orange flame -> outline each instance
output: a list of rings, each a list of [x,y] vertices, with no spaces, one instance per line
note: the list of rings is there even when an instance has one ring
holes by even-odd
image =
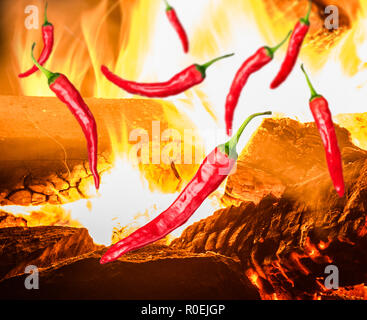
[[[138,81],[163,81],[193,62],[201,63],[227,52],[236,52],[235,58],[217,64],[208,71],[208,79],[201,85],[169,99],[196,124],[200,136],[205,137],[219,127],[224,131],[224,101],[235,72],[247,57],[255,52],[260,46],[277,44],[306,11],[307,1],[296,10],[291,8],[286,13],[275,6],[267,6],[264,2],[256,0],[238,1],[234,0],[196,1],[194,11],[190,1],[171,1],[188,33],[191,44],[191,53],[184,55],[176,35],[166,19],[164,1],[122,0],[114,2],[103,0],[94,6],[86,2],[53,2],[49,5],[48,18],[55,26],[55,45],[53,54],[45,66],[53,71],[65,73],[84,96],[111,98],[131,97],[127,93],[107,81],[100,72],[100,64],[106,64],[121,76]],[[146,188],[146,182],[138,173],[138,169],[128,162],[122,151],[116,151],[114,168],[102,176],[101,195],[89,194],[93,199],[79,201],[61,208],[71,216],[70,220],[88,227],[98,243],[109,244],[115,227],[133,225],[132,230],[154,216],[172,201],[177,194],[154,194]],[[367,3],[359,0],[359,5],[351,14],[353,21],[351,28],[342,34],[337,44],[322,52],[315,49],[317,40],[307,37],[299,62],[305,61],[315,71],[318,67],[318,72],[312,75],[314,83],[329,100],[333,113],[343,113],[347,107],[350,112],[365,111],[364,98],[367,94],[367,71],[365,63],[367,56]],[[309,96],[302,73],[296,69],[287,83],[277,92],[269,91],[268,85],[279,67],[285,51],[285,46],[277,55],[274,62],[256,75],[248,85],[240,102],[234,125],[236,128],[248,114],[270,106],[276,113],[307,121],[312,119],[307,103]],[[15,70],[12,70],[14,87],[20,87],[20,93],[25,95],[48,96],[52,94],[43,75],[38,73],[24,80],[17,80],[15,74],[30,67],[30,48],[32,42],[37,41],[39,51],[41,47],[40,30],[25,30],[24,25],[24,8],[29,1],[21,0],[12,9],[15,14],[10,15],[14,21],[8,21],[13,30],[12,44]],[[132,189],[138,195],[144,194],[144,199],[120,199],[123,191],[121,181],[128,181],[123,188]],[[214,205],[208,202],[196,216],[201,218],[210,214],[221,205],[214,199]],[[258,123],[253,122],[241,140],[239,150],[243,147],[251,136]],[[10,209],[28,215],[43,208],[21,208]],[[219,142],[204,138],[206,153]],[[311,246],[308,256],[315,257],[319,254],[317,247]],[[41,15],[43,11],[43,1],[36,1]],[[306,272],[298,257],[294,256],[295,262]],[[316,27],[316,18],[314,13],[311,20]]]

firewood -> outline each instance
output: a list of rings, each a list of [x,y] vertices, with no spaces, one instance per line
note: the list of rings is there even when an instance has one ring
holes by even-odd
[[[12,214],[2,211],[0,211],[0,228],[4,228],[22,226],[27,226],[27,220],[21,217],[17,217]]]
[[[174,250],[164,246],[152,245],[127,255],[112,263],[100,265],[101,252],[95,252],[66,260],[48,268],[41,269],[39,273],[39,290],[25,290],[24,281],[28,274],[23,274],[6,279],[0,282],[0,299],[125,299],[129,300],[162,299],[166,300],[177,299],[237,299],[260,299],[256,289],[245,277],[237,261],[214,253],[200,254],[189,253],[182,250]]]
[[[316,128],[311,124],[303,124],[283,119],[265,121],[255,134],[252,140],[240,156],[241,161],[235,174],[227,181],[227,193],[240,189],[240,180],[252,181],[246,176],[258,171],[264,172],[274,180],[274,193],[270,190],[257,204],[247,201],[251,186],[243,193],[236,193],[236,206],[229,206],[216,212],[211,216],[194,224],[186,229],[180,238],[174,240],[171,245],[173,248],[184,249],[194,252],[205,252],[209,250],[240,259],[248,276],[255,279],[263,298],[276,296],[286,298],[312,298],[317,294],[324,291],[325,266],[333,264],[340,269],[340,286],[353,286],[365,283],[367,278],[367,258],[364,253],[367,249],[367,221],[366,217],[367,171],[367,161],[366,152],[352,145],[346,130],[337,127],[338,136],[343,158],[346,193],[345,198],[339,198],[332,185],[326,166],[321,144],[316,137]],[[253,200],[259,194],[258,185],[253,185],[254,192]],[[279,192],[279,180],[285,191]],[[226,201],[230,202],[232,198],[228,197]]]
[[[66,106],[55,97],[0,96],[0,205],[23,205],[67,202],[86,197],[87,186],[91,184],[91,175],[88,164],[86,142],[81,128]],[[99,160],[98,169],[102,172],[110,169],[113,165],[114,154],[112,149],[117,146],[110,142],[115,138],[120,139],[124,145],[123,152],[128,153],[131,147],[140,141],[129,140],[129,134],[135,129],[146,130],[151,145],[153,121],[159,121],[158,133],[162,135],[167,128],[177,130],[183,139],[185,129],[190,129],[195,133],[195,127],[189,119],[177,110],[173,104],[162,100],[134,99],[107,99],[87,98],[86,102],[95,116],[98,125],[99,147]],[[182,154],[181,164],[175,162],[173,171],[171,163],[141,164],[140,170],[147,179],[152,189],[156,189],[166,192],[174,192],[181,187],[182,183],[189,180],[195,172],[198,164],[184,164]],[[159,147],[161,151],[170,142],[162,140]]]
[[[309,33],[305,41],[305,47],[317,54],[323,54],[334,47],[342,38],[351,27],[357,16],[359,1],[357,0],[313,0],[312,9],[310,19],[311,24]],[[271,32],[271,30],[278,30],[276,27],[279,22],[279,15],[284,22],[288,20],[290,24],[285,24],[293,27],[293,24],[306,14],[308,6],[308,1],[284,0],[263,0],[265,6],[269,16],[275,27],[266,29]],[[334,29],[327,29],[325,26],[325,21],[327,18],[334,10],[326,12],[326,8],[331,5],[338,7],[338,28]],[[326,62],[324,58],[322,62]]]
[[[237,172],[229,177],[223,201],[229,204],[238,204],[244,201],[252,201],[257,203],[265,196],[270,194],[279,197],[284,193],[286,187],[301,183],[322,175],[326,175],[325,181],[331,186],[331,180],[327,177],[328,173],[322,141],[314,123],[303,124],[291,119],[282,119],[276,120],[266,119],[240,155],[237,164]],[[347,130],[336,125],[336,130],[339,146],[342,152],[344,164],[361,161],[367,158],[367,152],[355,146],[351,141],[350,135]]]
[[[30,228],[24,227],[12,227],[0,229],[0,279],[20,273],[24,273],[25,267],[29,265],[34,265],[40,268],[52,265],[59,261],[93,251],[102,247],[94,244],[86,229],[56,226],[47,226],[43,227],[34,227]]]

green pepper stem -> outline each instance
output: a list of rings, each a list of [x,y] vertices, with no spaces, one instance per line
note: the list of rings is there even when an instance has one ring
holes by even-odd
[[[268,50],[271,56],[272,57],[277,50],[285,43],[291,34],[293,30],[290,30],[286,37],[277,45],[274,47],[267,47]]]
[[[271,115],[273,113],[270,111],[266,111],[266,112],[251,114],[242,124],[235,135],[227,142],[226,142],[224,146],[226,154],[228,155],[237,154],[236,151],[236,147],[241,136],[244,130],[251,120],[256,117],[261,116],[267,115]]]
[[[311,96],[310,100],[314,99],[315,98],[320,96],[316,91],[312,84],[310,79],[307,73],[304,68],[304,66],[302,63],[301,68],[305,76],[309,87],[311,92]]]
[[[234,55],[234,53],[232,53],[230,54],[224,55],[216,58],[202,65],[196,65],[197,68],[201,73],[203,77],[204,79],[206,75],[206,69],[214,63],[225,58],[230,57]]]
[[[234,53],[232,53],[230,54],[224,55],[216,58],[202,65],[201,66],[201,67],[206,69],[211,65],[217,61],[225,58],[230,57],[234,55]]]
[[[40,70],[45,74],[48,80],[49,84],[52,83],[59,74],[55,73],[52,72],[48,70],[39,64],[37,60],[35,58],[33,52],[36,45],[35,41],[32,45],[31,56],[32,59],[34,63],[38,68]]]
[[[312,0],[309,0],[309,6],[308,11],[305,17],[300,20],[305,24],[308,25],[310,24],[309,18],[311,13],[312,7]]]
[[[44,18],[44,24],[47,24],[48,23],[47,14],[48,3],[47,1],[45,5]]]
[[[166,5],[166,11],[173,9],[172,8],[168,2],[169,1],[165,0],[164,1]]]
[[[44,15],[44,22],[43,26],[51,25],[53,24],[49,23],[47,16],[48,3],[46,0]]]

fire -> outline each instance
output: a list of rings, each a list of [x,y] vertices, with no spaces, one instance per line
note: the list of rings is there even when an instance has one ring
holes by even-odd
[[[319,242],[318,246],[320,250],[324,250],[328,248],[332,241],[332,240],[330,237],[327,242],[321,241]]]
[[[263,289],[263,287],[260,278],[259,280],[259,275],[251,268],[246,271],[246,275],[255,287],[256,286],[261,292]]]
[[[177,36],[168,23],[164,11],[164,1],[122,0],[114,2],[103,0],[93,7],[82,2],[53,2],[49,4],[48,18],[55,26],[55,45],[53,54],[45,66],[50,70],[66,74],[85,97],[116,98],[126,98],[131,96],[107,81],[100,72],[101,63],[107,65],[118,74],[128,79],[147,82],[167,80],[175,73],[193,63],[203,63],[215,57],[226,53],[235,52],[236,56],[212,66],[204,83],[197,87],[169,99],[182,113],[187,114],[196,126],[199,134],[203,141],[206,153],[224,140],[224,102],[235,72],[245,59],[261,46],[266,44],[272,46],[279,42],[307,10],[307,0],[300,7],[290,7],[284,12],[270,1],[264,2],[256,0],[238,1],[234,0],[198,1],[194,4],[190,1],[170,0],[171,5],[177,9],[189,36],[191,48],[189,55],[184,55]],[[153,218],[168,206],[178,193],[167,194],[149,189],[138,168],[127,160],[126,150],[119,148],[116,136],[110,136],[115,151],[113,168],[102,174],[102,185],[97,195],[91,187],[88,198],[60,206],[26,207],[6,206],[5,210],[26,216],[32,221],[49,224],[56,223],[87,227],[96,243],[109,245],[116,231],[121,238]],[[307,38],[300,59],[311,69],[313,81],[322,94],[329,99],[333,114],[365,111],[364,98],[367,94],[367,73],[365,61],[367,54],[367,3],[360,0],[354,11],[348,12],[354,23],[348,28],[341,30],[339,39],[333,45],[322,51],[315,44],[322,36],[315,31]],[[268,87],[278,69],[285,52],[284,48],[277,53],[275,61],[252,78],[242,96],[234,124],[235,129],[248,114],[269,108],[279,115],[285,115],[303,121],[312,121],[308,105],[309,92],[298,66],[286,84],[276,91],[271,91]],[[37,41],[37,50],[41,50],[40,30],[24,30],[24,16],[19,14],[29,2],[22,0],[15,7],[14,36],[12,41],[15,71],[20,72],[31,65],[30,54],[31,43]],[[37,96],[52,96],[44,76],[39,72],[29,78],[21,80],[13,78],[14,87],[19,87],[19,94]],[[204,204],[189,223],[209,215],[221,205],[217,199],[220,191]],[[241,140],[238,150],[242,149],[259,123],[253,122]],[[356,131],[351,131],[356,143],[364,146]],[[336,121],[349,128],[353,126],[337,116]],[[36,1],[41,17],[43,13],[43,1]],[[316,26],[321,27],[316,15],[312,14],[311,19]],[[317,254],[317,247],[311,247],[310,256]],[[218,126],[221,132],[213,139],[213,132],[218,132]],[[35,212],[48,214],[48,219]]]
[[[198,125],[199,130],[215,130],[219,126],[223,130],[224,101],[234,74],[245,59],[262,45],[275,45],[307,11],[308,1],[294,2],[294,6],[281,8],[272,1],[261,2],[256,0],[234,1],[198,2],[192,11],[192,3],[172,0],[172,6],[176,7],[189,36],[191,45],[190,55],[183,55],[176,35],[170,26],[164,13],[165,6],[163,1],[122,0],[111,3],[103,0],[95,7],[84,9],[75,4],[75,17],[61,14],[67,9],[61,4],[52,4],[49,9],[49,18],[56,26],[56,43],[53,55],[46,67],[67,74],[83,95],[108,98],[124,98],[130,95],[108,82],[100,72],[100,64],[105,64],[124,77],[140,81],[163,81],[193,62],[201,63],[225,53],[236,52],[235,56],[227,61],[220,62],[208,72],[208,79],[198,87],[170,99]],[[366,94],[367,74],[365,61],[367,57],[367,4],[363,1],[354,1],[351,6],[348,1],[340,2],[349,19],[353,22],[351,26],[340,26],[340,30],[333,32],[323,29],[323,22],[314,11],[311,15],[312,28],[310,34],[306,39],[300,59],[312,70],[312,78],[318,89],[329,101],[334,115],[346,112],[363,112],[365,108],[363,101]],[[269,107],[274,111],[302,121],[313,121],[308,106],[309,93],[302,74],[297,67],[287,84],[275,91],[268,90],[269,83],[276,73],[285,51],[284,46],[275,57],[276,61],[252,78],[245,90],[238,109],[234,125],[235,129],[248,114]],[[13,44],[18,70],[23,70],[30,65],[30,45],[36,38],[41,46],[39,31],[24,32],[23,22],[18,21]],[[19,83],[23,94],[46,96],[52,95],[43,76],[38,74]],[[330,47],[322,46],[322,52],[316,47],[318,37],[323,44],[325,39],[320,35],[325,30],[331,34],[341,33]],[[207,142],[206,149],[210,150],[215,144]],[[26,2],[21,0],[18,7],[23,9]],[[344,125],[343,119],[334,117],[339,124]],[[42,12],[43,6],[38,2]],[[18,14],[19,20],[24,19]]]
[[[96,194],[92,183],[89,192],[90,198],[76,201],[62,205],[28,206],[9,206],[1,207],[6,211],[25,218],[28,222],[28,226],[49,225],[64,225],[87,228],[95,243],[97,244],[110,245],[112,241],[115,242],[126,236],[152,219],[169,206],[172,201],[177,197],[178,193],[166,194],[157,191],[153,193],[149,188],[147,180],[141,176],[139,170],[124,159],[116,159],[113,169],[101,175],[103,179],[98,194]],[[213,197],[212,201],[203,205],[189,223],[192,223],[206,216],[210,212],[220,207],[218,198]],[[180,235],[184,226],[174,231],[167,241]]]
[[[120,99],[133,97],[107,81],[100,72],[100,66],[104,64],[123,77],[143,82],[164,81],[192,63],[204,63],[213,58],[234,51],[235,57],[215,64],[207,71],[207,79],[199,86],[166,100],[172,103],[196,125],[198,139],[204,143],[202,157],[225,139],[224,124],[224,103],[233,77],[240,65],[261,46],[277,44],[307,11],[308,0],[293,1],[294,5],[286,8],[280,6],[283,1],[235,0],[192,1],[169,0],[170,4],[176,8],[190,38],[190,54],[183,54],[181,46],[164,13],[165,5],[163,1],[126,0],[102,0],[97,2],[77,1],[54,1],[49,4],[48,18],[55,26],[55,46],[52,56],[45,66],[52,71],[64,73],[81,92],[84,97]],[[0,209],[25,218],[29,226],[48,225],[63,225],[87,228],[95,243],[109,245],[126,236],[158,215],[169,206],[189,179],[184,180],[174,193],[154,189],[149,185],[156,175],[142,175],[142,168],[128,160],[127,131],[110,129],[113,166],[102,173],[100,190],[96,193],[92,181],[85,192],[86,198],[61,205],[25,206],[5,206]],[[367,139],[365,127],[366,114],[352,114],[365,111],[365,99],[367,92],[367,2],[360,0],[339,0],[351,23],[333,31],[324,30],[323,22],[314,10],[311,16],[312,28],[304,44],[299,63],[304,62],[318,91],[328,99],[336,122],[350,131],[354,143],[367,150]],[[271,109],[275,117],[290,117],[304,122],[313,120],[308,106],[309,92],[302,74],[297,66],[286,84],[274,92],[268,88],[279,68],[286,49],[285,45],[275,56],[275,61],[252,77],[242,94],[234,124],[235,129],[249,113]],[[32,96],[53,96],[45,78],[40,72],[26,79],[18,80],[15,75],[31,66],[30,51],[32,42],[37,41],[36,53],[40,52],[42,43],[40,30],[25,30],[23,13],[29,1],[21,0],[10,9],[15,13],[7,15],[15,21],[8,21],[13,30],[11,71],[9,81],[18,94]],[[294,268],[306,275],[310,273],[302,260],[308,258],[314,261],[328,263],[333,262],[321,252],[327,249],[331,241],[314,244],[307,237],[303,253],[291,253],[289,271],[276,262],[273,266],[294,287],[294,282],[286,274]],[[220,199],[223,192],[221,188],[205,202],[188,222],[165,239],[167,243],[187,226],[211,214],[222,206]],[[246,271],[246,275],[258,289],[263,299],[285,299],[281,292],[267,293],[263,281],[265,277],[258,265]],[[248,127],[237,149],[243,149],[260,121],[256,121]],[[367,297],[367,287],[363,285],[354,289],[359,296]],[[42,20],[44,1],[36,0],[37,6]],[[361,236],[367,233],[367,221],[360,231]],[[125,128],[124,115],[121,115],[121,127]],[[322,299],[316,292],[313,299]],[[322,292],[327,290],[318,282]]]
[[[332,263],[332,261],[329,256],[323,255],[321,254],[318,249],[311,241],[309,237],[307,237],[305,242],[304,249],[305,247],[305,252],[311,259],[312,260],[316,262],[327,263]],[[320,249],[324,250],[327,246],[328,244],[325,243],[321,241],[318,245]]]

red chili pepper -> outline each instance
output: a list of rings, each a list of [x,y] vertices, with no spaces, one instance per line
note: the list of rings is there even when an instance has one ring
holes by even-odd
[[[275,53],[283,44],[288,38],[291,32],[289,32],[287,36],[280,44],[273,48],[265,46],[260,48],[255,54],[250,57],[245,61],[237,72],[233,81],[229,92],[226,99],[225,112],[225,118],[227,134],[230,135],[232,129],[232,125],[235,109],[237,105],[243,88],[252,74],[259,70],[267,64],[273,59]]]
[[[189,50],[189,43],[188,38],[186,32],[181,23],[176,13],[175,9],[168,4],[167,0],[165,0],[166,6],[166,14],[172,26],[173,26],[177,33],[181,41],[183,48],[183,49],[186,54]]]
[[[344,184],[342,162],[341,155],[330,110],[328,105],[328,101],[322,96],[317,93],[312,85],[308,76],[302,64],[301,68],[306,77],[306,79],[311,91],[310,108],[314,118],[324,145],[329,172],[335,188],[340,197],[343,197],[345,188]]]
[[[47,17],[47,8],[48,4],[46,2],[45,10],[44,23],[42,26],[42,34],[44,45],[43,49],[38,60],[38,64],[42,65],[47,61],[52,51],[54,42],[54,28],[52,24],[48,22]],[[22,78],[27,77],[32,74],[39,70],[38,69],[36,65],[33,65],[29,70],[25,72],[18,75],[18,77]]]
[[[97,169],[97,151],[98,143],[97,126],[94,117],[78,91],[65,75],[51,72],[40,65],[33,56],[34,43],[32,47],[32,51],[31,53],[32,59],[36,66],[45,74],[48,79],[48,83],[50,88],[62,102],[66,104],[79,123],[87,140],[89,164],[90,164],[90,169],[94,178],[96,189],[99,189],[100,178]]]
[[[112,73],[104,64],[101,68],[102,73],[106,76],[107,79],[121,88],[130,93],[150,97],[167,97],[181,93],[204,81],[206,74],[206,70],[210,65],[219,60],[234,55],[230,54],[228,55],[222,56],[212,60],[204,65],[193,64],[174,76],[168,81],[160,83],[141,83],[125,80]]]
[[[194,213],[206,198],[214,191],[218,188],[228,175],[236,162],[238,155],[236,151],[236,146],[243,131],[249,122],[255,117],[265,115],[271,115],[271,111],[267,112],[254,114],[247,118],[238,131],[237,134],[226,143],[215,148],[204,160],[196,174],[193,178],[170,207],[149,223],[140,228],[124,239],[121,240],[111,247],[101,258],[100,263],[103,264],[116,260],[122,255],[130,251],[138,249],[162,238],[186,222]]]
[[[312,4],[311,0],[309,2],[309,10],[305,18],[300,19],[300,20],[296,25],[294,29],[293,33],[290,39],[286,57],[282,64],[281,68],[279,72],[271,84],[271,89],[274,89],[278,87],[285,81],[292,71],[295,65],[300,51],[305,37],[310,27],[310,23],[309,18],[311,12]]]

